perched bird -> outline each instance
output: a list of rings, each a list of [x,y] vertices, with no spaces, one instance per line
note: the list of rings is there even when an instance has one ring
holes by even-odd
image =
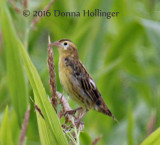
[[[86,109],[86,111],[84,114],[90,110],[91,109],[93,109],[97,111],[112,117],[113,119],[117,121],[115,117],[114,117],[109,109],[105,103],[100,92],[99,92],[95,83],[89,74],[80,60],[79,57],[76,45],[71,41],[68,39],[62,39],[53,43],[54,46],[58,47],[59,55],[59,75],[60,81],[64,89],[71,98],[72,99],[79,105],[84,109]]]

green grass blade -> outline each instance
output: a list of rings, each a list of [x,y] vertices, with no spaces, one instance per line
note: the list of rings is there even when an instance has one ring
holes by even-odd
[[[38,112],[37,111],[37,116],[38,124],[39,128],[40,138],[42,145],[52,145],[54,142],[54,144],[58,144],[55,139],[56,138],[51,138],[51,136],[52,136],[47,124],[46,124],[44,119],[40,116]]]
[[[4,32],[11,35],[13,43],[15,43],[18,49],[16,49],[18,54],[18,52],[19,52],[22,58],[24,65],[26,71],[31,85],[34,93],[35,99],[35,103],[38,105],[42,112],[44,116],[46,126],[43,125],[41,120],[40,122],[38,117],[39,124],[40,138],[41,138],[45,135],[43,134],[48,134],[50,140],[53,140],[54,138],[54,142],[51,143],[53,144],[68,145],[66,138],[61,127],[60,121],[59,120],[53,108],[48,99],[44,88],[38,73],[36,69],[32,63],[23,45],[18,38],[16,34],[13,26],[11,22],[12,22],[11,19],[9,12],[6,6],[4,4],[4,6],[1,11],[2,11],[1,15],[3,19],[3,24],[6,31]],[[6,39],[6,44],[9,43]],[[47,126],[49,128],[47,131],[46,127]],[[13,50],[15,48],[14,46]],[[50,130],[50,134],[49,132]]]
[[[22,64],[18,50],[18,48],[14,38],[15,34],[14,30],[10,27],[8,27],[11,22],[10,19],[11,19],[8,11],[7,11],[5,6],[1,8],[0,14],[3,37],[5,44],[6,55],[7,63],[7,80],[10,92],[12,103],[15,110],[18,118],[19,124],[21,124],[23,120],[25,112],[26,112],[28,102],[27,99],[27,84],[26,84],[24,72]],[[9,33],[12,31],[14,33]],[[6,17],[7,14],[7,19]]]
[[[147,139],[145,139],[141,145],[159,145],[160,143],[160,128],[159,128],[151,134]]]
[[[1,126],[0,135],[0,140],[2,145],[13,145],[12,137],[11,133],[9,120],[8,115],[8,107],[6,107],[3,119]]]
[[[52,134],[53,138],[56,140],[57,144],[62,144],[66,145],[68,144],[61,127],[61,125],[57,116],[53,108],[48,99],[44,88],[38,73],[36,69],[32,63],[23,46],[21,42],[19,40],[19,44],[18,46],[20,49],[21,55],[23,59],[24,65],[27,72],[28,77],[34,92],[35,100],[36,104],[38,105],[42,112],[44,116],[46,122]]]

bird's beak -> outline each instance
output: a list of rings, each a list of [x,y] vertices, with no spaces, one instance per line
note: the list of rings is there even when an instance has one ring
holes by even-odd
[[[57,47],[61,47],[61,43],[58,41],[54,42],[52,44]]]

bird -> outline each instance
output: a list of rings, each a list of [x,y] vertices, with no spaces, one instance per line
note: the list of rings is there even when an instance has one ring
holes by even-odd
[[[80,107],[81,108],[85,109],[85,111],[82,116],[81,118],[90,110],[92,109],[102,113],[111,117],[117,122],[119,122],[118,121],[112,113],[106,104],[94,81],[91,76],[87,71],[85,67],[81,61],[79,57],[78,51],[76,46],[71,40],[67,39],[62,39],[52,43],[54,47],[55,45],[58,49],[59,55],[59,65],[58,63],[59,75],[60,81],[63,88],[70,98],[76,102]]]

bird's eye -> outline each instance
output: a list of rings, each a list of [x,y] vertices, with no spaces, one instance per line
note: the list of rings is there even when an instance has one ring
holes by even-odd
[[[67,42],[66,43],[65,41],[64,46],[67,46]]]

